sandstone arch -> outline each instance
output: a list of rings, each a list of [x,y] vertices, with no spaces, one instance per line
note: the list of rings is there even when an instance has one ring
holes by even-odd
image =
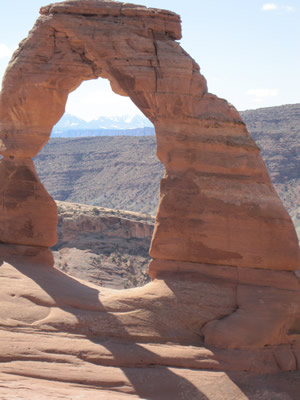
[[[181,36],[179,16],[170,12],[110,1],[88,0],[74,0],[50,5],[41,9],[41,16],[27,38],[13,56],[3,81],[0,102],[0,149],[3,156],[0,166],[0,178],[4,185],[1,192],[0,243],[48,248],[55,243],[56,221],[56,206],[37,178],[32,159],[48,140],[52,127],[63,114],[68,94],[84,80],[100,77],[108,78],[115,92],[129,97],[155,125],[157,140],[157,154],[167,170],[161,184],[159,208],[150,253],[154,260],[150,266],[150,276],[162,278],[171,273],[185,277],[189,274],[232,282],[246,286],[241,292],[240,303],[228,317],[221,321],[207,319],[203,330],[207,343],[220,344],[225,347],[245,345],[249,346],[287,343],[287,332],[295,319],[296,305],[286,314],[282,308],[276,318],[272,303],[273,287],[280,290],[292,287],[295,292],[299,285],[294,272],[285,274],[281,271],[295,271],[299,266],[299,249],[294,227],[272,185],[259,151],[234,107],[208,92],[205,79],[200,73],[198,65],[177,43]],[[261,308],[248,299],[251,284],[261,284],[268,287]],[[261,337],[249,330],[258,312],[271,317]],[[289,304],[293,293],[283,295],[283,304]],[[236,330],[236,338],[224,333],[228,327]]]
[[[14,55],[5,76],[1,96],[1,154],[6,158],[2,163],[2,180],[9,176],[13,177],[2,200],[4,206],[12,207],[12,197],[18,198],[18,213],[7,210],[8,226],[2,216],[1,242],[49,246],[55,242],[55,207],[38,182],[30,158],[36,155],[48,139],[53,126],[63,115],[68,94],[84,80],[100,77],[108,78],[115,92],[129,97],[155,125],[157,137],[157,155],[166,167],[166,175],[162,182],[161,201],[151,253],[155,259],[232,265],[261,268],[292,270],[298,267],[296,237],[290,220],[273,188],[256,146],[235,109],[226,102],[208,93],[205,79],[200,75],[198,65],[175,41],[181,38],[179,16],[170,12],[114,2],[69,1],[41,8],[42,15],[29,35]],[[41,199],[43,206],[35,200],[30,207],[35,209],[25,222],[21,216],[28,204],[27,197],[33,194]],[[17,184],[19,192],[11,194],[10,187]],[[40,228],[46,215],[46,233]],[[12,220],[19,225],[14,230]]]

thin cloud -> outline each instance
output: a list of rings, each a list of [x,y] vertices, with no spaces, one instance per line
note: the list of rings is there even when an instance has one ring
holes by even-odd
[[[263,11],[269,11],[276,10],[278,9],[278,5],[277,5],[273,3],[267,3],[263,5],[262,8]]]
[[[281,6],[277,4],[273,3],[265,3],[262,7],[262,11],[279,11],[288,12],[292,12],[296,9],[294,7],[287,5]]]
[[[281,8],[284,10],[288,12],[292,12],[296,9],[294,7],[290,6],[282,6]]]
[[[6,44],[0,43],[0,58],[10,58],[13,52],[13,50],[9,48]]]
[[[255,102],[260,102],[266,99],[266,98],[275,97],[279,95],[279,93],[278,89],[270,89],[262,88],[258,88],[256,89],[250,89],[245,93],[248,95],[253,97]]]

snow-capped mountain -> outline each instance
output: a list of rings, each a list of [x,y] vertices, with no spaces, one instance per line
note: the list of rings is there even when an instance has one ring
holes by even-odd
[[[143,115],[135,115],[133,116],[127,115],[107,117],[103,116],[89,122],[67,113],[65,113],[58,123],[53,128],[52,133],[52,137],[62,137],[85,136],[99,136],[105,135],[105,130],[108,130],[107,134],[112,136],[114,130],[119,131],[115,134],[120,135],[120,130],[137,130],[142,135],[144,135],[143,130],[149,134],[151,134],[153,126],[151,122]],[[83,132],[86,131],[86,134]]]

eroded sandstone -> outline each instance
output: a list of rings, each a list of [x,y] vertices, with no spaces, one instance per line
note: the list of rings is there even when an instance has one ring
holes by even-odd
[[[38,177],[32,160],[28,158],[3,157],[0,161],[0,180],[2,185],[0,194],[1,214],[0,221],[0,243],[6,243],[24,245],[49,247],[55,245],[57,238],[56,232],[57,218],[57,210],[55,202],[47,192]]]

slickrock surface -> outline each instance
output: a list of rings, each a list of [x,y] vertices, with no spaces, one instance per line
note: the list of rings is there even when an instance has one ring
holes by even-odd
[[[299,391],[299,372],[284,374],[300,368],[300,312],[299,247],[294,227],[273,187],[256,145],[234,107],[207,92],[206,82],[194,60],[175,41],[180,38],[180,17],[170,12],[110,1],[80,0],[58,3],[42,8],[40,18],[29,35],[14,54],[4,78],[0,100],[0,147],[2,157],[0,168],[6,189],[16,181],[17,188],[2,191],[0,224],[6,223],[8,240],[2,233],[0,249],[1,300],[1,376],[6,392],[19,386],[18,376],[39,379],[38,391],[53,380],[94,390],[117,391],[117,396],[124,395],[150,399],[184,398],[191,399],[297,398]],[[150,254],[154,259],[148,268],[154,281],[141,288],[117,291],[85,283],[53,268],[54,261],[49,249],[54,235],[55,208],[42,189],[30,162],[48,139],[53,125],[63,114],[67,95],[83,81],[99,77],[109,78],[114,92],[129,96],[155,125],[157,138],[157,154],[167,170],[161,184],[160,199]],[[22,379],[27,390],[38,381]],[[277,374],[261,381],[258,374]],[[50,220],[35,224],[42,214]],[[66,387],[63,383],[58,389],[58,398]],[[20,229],[28,226],[31,220],[30,232]],[[288,385],[293,376],[297,378],[293,385]],[[5,398],[16,395],[10,391]],[[15,173],[22,164],[21,173]],[[7,378],[16,375],[15,381]]]
[[[16,399],[16,393],[22,399],[88,398],[98,392],[99,397],[117,399],[123,396],[149,399],[274,399],[297,399],[300,388],[300,373],[282,372],[295,370],[300,360],[300,344],[296,334],[290,344],[258,348],[233,350],[204,345],[201,338],[201,326],[204,321],[226,315],[234,308],[234,286],[229,280],[226,286],[222,280],[213,281],[211,277],[190,280],[173,277],[155,281],[141,288],[118,291],[98,287],[71,277],[51,267],[51,254],[48,250],[26,249],[27,257],[17,255],[12,247],[8,255],[6,245],[0,249],[5,261],[0,267],[1,293],[0,321],[1,325],[0,346],[1,361],[0,392],[5,399]],[[244,277],[245,286],[254,290],[256,296],[266,288],[251,286],[251,274]],[[267,315],[258,315],[250,329],[257,332],[257,327]],[[284,277],[280,276],[277,285],[282,288],[277,291],[285,298]],[[283,312],[285,306],[294,307],[295,303],[276,307]],[[269,290],[263,299],[268,299]]]

